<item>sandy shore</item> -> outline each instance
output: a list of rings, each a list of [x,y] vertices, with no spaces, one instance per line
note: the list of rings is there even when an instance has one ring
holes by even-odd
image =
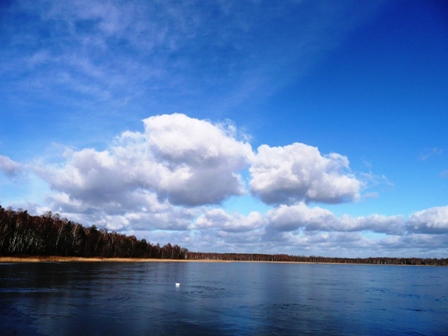
[[[0,257],[0,263],[11,263],[34,262],[232,262],[225,260],[218,260],[206,259],[202,260],[172,259],[133,258],[99,258],[95,257],[93,258],[71,257],[49,256],[31,256],[29,257]]]
[[[312,263],[302,262],[268,261],[233,260],[200,259],[165,259],[143,258],[99,258],[95,257],[91,258],[73,257],[49,256],[31,256],[27,257],[0,257],[0,263],[22,263],[51,262],[129,262],[133,263],[138,262],[142,263],[145,262],[202,262],[200,263],[209,262],[230,263],[235,262],[242,263],[246,262],[267,263],[281,263],[308,264]],[[326,263],[322,263],[314,262],[311,264],[328,264]]]

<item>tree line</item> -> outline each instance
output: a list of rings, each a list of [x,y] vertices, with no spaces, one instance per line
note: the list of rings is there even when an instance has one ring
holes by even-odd
[[[104,229],[99,229],[94,225],[89,227],[61,218],[59,214],[49,211],[41,216],[30,215],[26,210],[19,209],[15,211],[11,207],[4,209],[0,204],[0,256],[59,256],[115,258],[148,258],[171,259],[206,260],[239,261],[290,262],[325,263],[364,264],[448,266],[448,258],[443,259],[429,258],[400,258],[380,257],[358,258],[345,258],[314,256],[298,256],[283,254],[218,253],[192,252],[177,245],[167,244],[163,246],[151,244],[144,239],[139,240],[133,235],[129,236]]]
[[[234,261],[253,261],[276,262],[295,262],[318,263],[332,263],[355,264],[402,265],[416,265],[439,266],[448,266],[448,258],[436,259],[438,258],[402,258],[380,257],[358,258],[345,258],[333,257],[311,256],[298,256],[283,254],[251,254],[229,253],[214,253],[192,252],[188,252],[188,259],[197,260],[202,260],[206,259],[211,260]]]
[[[185,259],[186,249],[169,243],[163,246],[151,244],[144,239],[139,240],[134,236],[128,236],[103,229],[99,229],[94,225],[86,228],[80,224],[61,218],[59,214],[53,214],[50,210],[41,216],[32,216],[25,210],[19,209],[15,211],[10,207],[5,209],[0,205],[0,255],[6,256],[17,255],[62,256],[116,258],[152,258],[175,259]]]

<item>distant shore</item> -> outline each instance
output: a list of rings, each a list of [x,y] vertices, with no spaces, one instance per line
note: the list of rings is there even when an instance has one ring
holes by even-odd
[[[46,256],[38,256],[16,257],[5,256],[0,258],[0,263],[28,263],[51,262],[84,262],[88,263],[93,262],[98,262],[137,263],[160,262],[198,262],[221,263],[244,262],[269,263],[278,263],[309,264],[332,264],[334,263],[314,262],[302,262],[280,261],[272,261],[238,260],[205,259],[170,259],[148,258],[105,258],[91,257],[92,258],[79,257]]]
[[[112,263],[139,263],[162,262],[186,262],[190,263],[194,262],[205,263],[259,263],[304,264],[327,264],[350,265],[359,265],[406,266],[433,266],[431,265],[410,265],[388,264],[355,263],[325,262],[281,261],[244,260],[232,260],[210,259],[167,259],[145,258],[105,258],[93,257],[89,258],[81,257],[46,256],[28,256],[24,257],[4,256],[0,258],[0,263],[37,263],[60,262],[64,263],[77,262],[93,263],[97,262]]]
[[[345,263],[316,262],[305,262],[283,261],[268,261],[246,260],[232,260],[210,259],[168,259],[146,258],[103,258],[93,257],[89,258],[81,257],[46,256],[28,256],[24,257],[4,256],[0,258],[0,263],[29,263],[52,262],[84,262],[89,263],[96,262],[137,263],[160,262],[189,262],[212,263],[231,263],[235,262],[242,263],[271,263],[294,264],[343,264]]]

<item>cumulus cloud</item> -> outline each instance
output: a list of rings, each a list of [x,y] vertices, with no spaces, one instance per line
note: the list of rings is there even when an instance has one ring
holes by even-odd
[[[6,176],[11,177],[16,175],[20,172],[21,168],[20,164],[12,160],[8,157],[6,156],[0,155],[0,169]]]
[[[446,243],[447,235],[439,235],[417,234],[398,236],[385,236],[380,238],[365,236],[358,232],[319,232],[312,235],[295,235],[291,233],[284,234],[283,246],[285,251],[295,251],[291,254],[331,256],[349,257],[353,258],[360,257],[382,257],[386,256],[395,257],[445,257],[446,253]]]
[[[435,207],[421,211],[413,213],[410,217],[408,223],[408,230],[421,233],[448,233],[448,206],[442,206],[440,207]]]
[[[302,202],[293,206],[282,205],[271,210],[267,214],[270,229],[276,229],[274,230],[289,232],[301,229],[308,232],[319,231],[332,232],[330,231],[345,232],[368,231],[389,234],[405,234],[405,220],[403,216],[385,216],[376,214],[369,216],[352,217],[347,215],[339,217],[335,216],[331,211],[317,207],[311,208]]]
[[[306,207],[308,206],[302,202],[292,206],[282,205],[269,211],[267,215],[271,227],[280,231],[294,231],[300,228],[306,227],[308,225],[325,225],[326,222],[333,222],[335,219],[331,211],[317,207],[313,208]]]
[[[51,205],[51,210],[60,213],[61,216],[70,218],[70,220],[82,223],[86,225],[94,224],[98,226],[117,231],[130,230],[141,230],[145,231],[164,230],[186,230],[193,220],[204,211],[200,208],[189,208],[173,206],[168,201],[160,202],[158,201],[156,194],[141,189],[133,191],[125,192],[115,200],[98,204],[93,204],[84,200],[76,199],[65,193],[58,192],[51,195],[48,200]]]
[[[201,120],[177,114],[154,116],[143,120],[144,132],[127,131],[118,136],[108,148],[102,151],[91,148],[78,150],[66,149],[62,163],[53,165],[40,163],[34,171],[48,183],[53,192],[48,199],[54,210],[64,214],[74,214],[80,218],[113,229],[139,228],[181,230],[202,230],[215,227],[223,232],[246,232],[258,229],[269,223],[270,227],[278,231],[289,231],[304,227],[324,230],[330,225],[332,230],[339,226],[331,223],[342,222],[327,210],[307,207],[301,200],[335,202],[358,197],[360,182],[350,174],[343,173],[348,169],[348,159],[338,154],[321,156],[317,148],[300,144],[274,148],[263,144],[254,155],[251,145],[243,140],[239,140],[235,126],[230,123],[215,124],[206,120]],[[277,207],[266,216],[253,212],[246,216],[237,213],[229,214],[221,209],[200,208],[218,204],[229,197],[247,193],[240,172],[250,166],[252,177],[250,184],[252,192],[264,199],[289,202],[298,201],[300,204]],[[189,212],[188,208],[199,208]]]
[[[365,216],[354,217],[346,215],[338,217],[334,215],[331,211],[317,207],[311,208],[302,202],[301,203],[289,206],[287,205],[281,205],[267,212],[266,216],[269,229],[284,232],[292,232],[300,230],[306,233],[319,232],[356,232],[367,231],[397,236],[411,235],[415,233],[434,234],[448,234],[448,206],[436,207],[427,209],[413,213],[408,217],[401,215],[388,216],[376,214]]]
[[[232,195],[240,195],[246,192],[239,171],[246,167],[252,152],[250,144],[235,139],[232,134],[233,129],[221,124],[215,125],[208,121],[193,119],[181,114],[172,114],[152,117],[144,120],[145,133],[135,132],[125,132],[115,139],[114,143],[104,151],[98,151],[94,149],[66,150],[65,161],[59,165],[42,165],[35,170],[54,190],[67,195],[75,203],[80,200],[85,207],[110,205],[116,209],[132,209],[132,204],[141,204],[134,199],[142,196],[142,190],[157,195],[158,201],[168,200],[170,204],[185,206],[198,206],[208,204],[217,204]]]
[[[418,256],[435,258],[433,257],[445,258],[447,249],[446,242],[448,238],[448,235],[444,234],[435,235],[431,234],[414,233],[409,235],[401,236],[387,236],[375,242],[375,248],[381,251],[387,251],[391,255],[396,255],[400,257],[407,256],[413,257]]]
[[[244,216],[238,213],[229,214],[222,209],[211,209],[203,215],[198,218],[194,224],[189,227],[192,229],[197,229],[218,228],[224,231],[231,232],[244,232],[253,230],[257,229],[261,227],[265,224],[265,220],[261,214],[257,212],[251,212],[248,216]]]
[[[361,183],[356,177],[349,173],[349,162],[347,157],[334,153],[322,156],[317,148],[299,143],[281,147],[270,147],[266,145],[259,146],[257,153],[253,159],[250,171],[252,178],[250,185],[252,193],[268,204],[289,204],[304,200],[306,202],[339,203],[358,199],[360,195]]]
[[[214,203],[218,203],[230,196],[245,194],[245,189],[240,176],[238,172],[247,166],[248,160],[252,155],[252,149],[249,143],[239,141],[234,138],[233,127],[227,128],[223,125],[214,125],[207,121],[190,118],[182,114],[174,114],[148,118],[144,120],[148,146],[156,161],[164,167],[160,172],[160,179],[157,186],[157,191],[168,198],[174,204],[194,205]]]

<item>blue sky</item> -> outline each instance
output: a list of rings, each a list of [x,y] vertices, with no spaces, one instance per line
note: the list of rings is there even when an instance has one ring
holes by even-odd
[[[39,215],[49,210],[88,226],[93,224],[163,244],[169,242],[199,251],[277,253],[357,257],[389,256],[446,257],[448,249],[448,135],[448,6],[442,1],[198,1],[2,1],[0,9],[0,205],[26,208]]]

